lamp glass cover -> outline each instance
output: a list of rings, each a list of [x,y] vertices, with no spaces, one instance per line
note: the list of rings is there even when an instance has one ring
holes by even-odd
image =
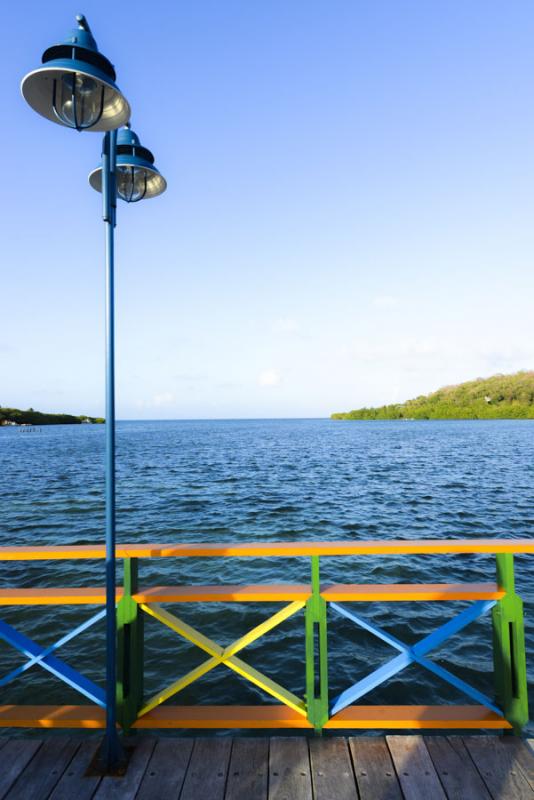
[[[147,173],[144,168],[133,166],[117,165],[116,170],[116,174],[117,192],[120,197],[127,202],[135,202],[142,199],[145,195],[147,190]]]
[[[55,109],[60,119],[64,124],[74,128],[83,129],[91,127],[99,120],[102,115],[105,88],[90,77],[77,73],[65,73],[55,80]]]

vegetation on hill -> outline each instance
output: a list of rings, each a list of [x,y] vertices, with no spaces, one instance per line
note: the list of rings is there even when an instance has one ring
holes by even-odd
[[[374,408],[363,408],[347,412],[335,413],[331,415],[331,419],[342,420],[442,419],[534,419],[534,371],[522,371],[511,375],[497,375],[484,379],[480,378],[457,385],[443,387],[437,391],[425,396],[420,396],[401,404],[386,405]]]
[[[99,417],[77,416],[66,414],[55,414],[38,412],[31,408],[23,410],[12,408],[8,408],[0,406],[0,426],[9,425],[14,423],[18,425],[47,425],[70,424],[95,423],[104,423],[104,419]]]

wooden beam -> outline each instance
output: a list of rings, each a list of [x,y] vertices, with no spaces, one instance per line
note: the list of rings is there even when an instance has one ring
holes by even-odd
[[[511,725],[502,717],[482,706],[409,706],[373,706],[353,705],[344,709],[330,719],[324,727],[328,729],[473,729],[511,729]]]
[[[118,558],[189,557],[244,557],[277,556],[284,557],[409,554],[463,554],[534,553],[534,539],[478,538],[474,539],[375,540],[365,541],[309,542],[251,542],[227,544],[215,543],[124,544],[117,547],[116,553]],[[0,559],[4,561],[14,561],[72,559],[105,559],[105,546],[96,545],[56,545],[0,547]]]

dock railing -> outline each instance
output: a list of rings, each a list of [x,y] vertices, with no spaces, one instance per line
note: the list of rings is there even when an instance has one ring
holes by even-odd
[[[320,542],[208,544],[137,544],[117,546],[117,557],[124,561],[123,586],[117,588],[118,719],[124,729],[173,728],[374,729],[493,729],[520,733],[528,719],[528,709],[523,604],[514,589],[514,554],[534,553],[534,540],[488,539],[446,539]],[[0,687],[17,678],[31,666],[41,666],[84,696],[91,705],[0,705],[1,727],[76,728],[104,728],[106,700],[104,689],[63,661],[55,651],[105,617],[104,607],[49,647],[43,647],[0,619],[0,638],[23,654],[27,660],[0,680]],[[496,577],[489,583],[333,584],[320,581],[320,557],[422,555],[488,554],[496,559]],[[144,586],[139,581],[140,559],[217,558],[305,558],[310,560],[310,583],[279,584]],[[329,697],[327,627],[331,614],[341,615],[391,646],[397,653],[392,659],[334,697]],[[306,689],[304,697],[297,696],[240,658],[243,649],[300,611],[304,614],[305,645],[302,662]],[[427,657],[430,652],[491,609],[492,617],[495,694],[491,698]],[[206,653],[205,661],[151,697],[145,696],[143,685],[144,661],[144,618],[148,615]],[[357,612],[358,603],[471,601],[469,606],[414,645],[407,645]],[[281,609],[229,645],[222,646],[166,609],[164,605],[200,603],[282,603]],[[474,701],[472,705],[381,706],[361,704],[362,697],[412,663],[422,666]],[[183,705],[166,703],[199,678],[221,665],[243,677],[278,702],[259,705]],[[104,587],[0,588],[0,606],[105,605]],[[104,546],[0,547],[0,560],[11,561],[105,559]]]

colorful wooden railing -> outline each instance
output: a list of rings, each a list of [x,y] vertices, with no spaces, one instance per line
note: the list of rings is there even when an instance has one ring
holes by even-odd
[[[124,585],[117,588],[118,708],[122,728],[221,728],[396,729],[498,729],[519,732],[528,720],[527,684],[522,601],[514,590],[514,553],[534,553],[534,541],[501,539],[455,540],[212,544],[142,544],[118,546],[117,557],[124,560]],[[92,705],[66,706],[0,706],[0,725],[26,727],[102,728],[105,723],[106,691],[56,656],[59,648],[98,622],[106,613],[102,609],[51,646],[44,648],[8,624],[0,620],[0,638],[20,651],[28,660],[0,680],[2,687],[33,666],[42,667],[89,699]],[[320,558],[325,556],[447,554],[494,554],[497,568],[496,582],[456,584],[320,584]],[[311,580],[309,584],[187,586],[139,587],[139,558],[231,557],[311,558]],[[328,688],[327,614],[339,614],[389,644],[398,654],[331,700]],[[304,611],[306,696],[300,698],[240,658],[247,646],[295,614]],[[488,611],[492,610],[495,698],[487,696],[427,657],[430,652]],[[208,654],[201,664],[150,698],[143,695],[143,619],[147,614]],[[356,612],[352,603],[386,602],[449,601],[472,601],[469,606],[416,644],[407,645]],[[282,609],[226,647],[221,646],[164,608],[162,604],[196,603],[283,603]],[[475,705],[451,706],[362,706],[360,698],[414,662],[419,664],[475,701]],[[165,702],[205,674],[222,665],[250,681],[279,703],[254,706],[169,705]],[[0,606],[76,605],[104,605],[104,588],[34,588],[0,588]],[[0,560],[9,561],[104,559],[104,546],[0,547]]]

